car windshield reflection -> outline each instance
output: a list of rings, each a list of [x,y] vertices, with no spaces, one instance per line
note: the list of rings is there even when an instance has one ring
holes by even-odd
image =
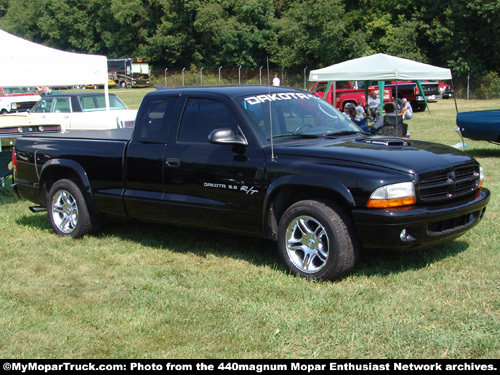
[[[272,140],[286,140],[292,138],[315,138],[327,135],[342,135],[362,132],[360,128],[349,120],[339,111],[322,99],[314,95],[307,93],[288,92],[278,93],[272,93],[238,98],[238,104],[249,121],[257,131],[257,135],[262,143],[266,144]]]

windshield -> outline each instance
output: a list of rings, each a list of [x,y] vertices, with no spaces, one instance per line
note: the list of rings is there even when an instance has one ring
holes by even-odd
[[[132,73],[145,74],[149,74],[150,72],[149,64],[147,63],[132,63]]]
[[[4,90],[5,95],[24,94],[35,94],[37,93],[34,87],[6,87],[2,89]]]
[[[268,144],[272,140],[287,139],[295,137],[309,137],[332,136],[353,133],[362,133],[361,129],[331,105],[313,94],[297,92],[285,92],[279,93],[273,92],[271,93],[237,98],[238,104],[251,124],[263,144]]]

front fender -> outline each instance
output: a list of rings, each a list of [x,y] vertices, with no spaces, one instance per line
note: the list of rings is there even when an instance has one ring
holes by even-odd
[[[276,192],[285,187],[299,187],[305,189],[309,188],[330,190],[337,195],[340,195],[347,205],[353,207],[355,206],[355,201],[349,189],[344,185],[336,181],[329,180],[319,177],[292,175],[287,175],[274,180],[269,186],[266,192],[265,199],[265,205],[267,206],[272,199]]]
[[[319,198],[337,201],[343,205],[350,208],[355,207],[355,200],[349,189],[344,185],[336,181],[326,179],[319,177],[292,175],[286,175],[275,180],[269,185],[264,198],[262,217],[263,229],[266,238],[276,239],[277,227],[281,216],[287,207],[299,200],[304,199]],[[277,199],[280,192],[286,192],[281,196],[283,200]]]

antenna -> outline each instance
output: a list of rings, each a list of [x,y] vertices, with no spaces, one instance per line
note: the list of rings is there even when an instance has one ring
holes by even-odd
[[[270,99],[268,102],[269,104],[270,127],[270,132],[271,152],[271,161],[274,162],[276,161],[276,158],[274,154],[273,132],[273,130],[272,107]],[[270,80],[269,59],[267,56],[267,66],[268,86],[268,93],[270,96],[270,85],[271,87]]]

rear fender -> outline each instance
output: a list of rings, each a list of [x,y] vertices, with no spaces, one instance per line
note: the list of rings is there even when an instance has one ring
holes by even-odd
[[[43,206],[47,206],[47,198],[49,190],[53,183],[61,179],[66,179],[64,178],[72,179],[82,188],[82,192],[91,210],[95,213],[97,213],[97,211],[93,197],[90,183],[87,174],[82,166],[78,163],[76,161],[64,159],[52,159],[44,163],[40,172],[40,200]]]

